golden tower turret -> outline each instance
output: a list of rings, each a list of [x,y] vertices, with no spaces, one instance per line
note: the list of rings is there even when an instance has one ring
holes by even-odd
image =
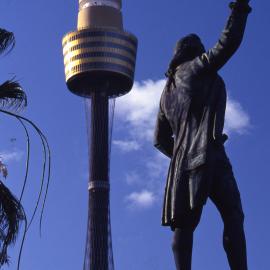
[[[109,97],[122,95],[128,92],[132,87],[133,83],[137,49],[137,40],[135,36],[123,30],[122,7],[122,0],[79,0],[79,7],[78,22],[77,26],[78,30],[67,34],[63,39],[63,48],[65,68],[66,80],[68,88],[76,94],[83,96],[91,96],[91,93],[97,91],[105,91]]]

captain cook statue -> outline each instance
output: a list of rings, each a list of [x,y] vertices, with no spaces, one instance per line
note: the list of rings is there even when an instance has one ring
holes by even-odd
[[[168,79],[160,100],[160,108],[158,113],[154,139],[154,146],[171,159],[165,191],[162,220],[162,225],[171,227],[174,232],[172,247],[177,270],[191,270],[193,233],[199,222],[203,207],[209,197],[216,206],[220,213],[224,224],[223,244],[231,270],[247,270],[246,240],[243,226],[244,218],[239,191],[233,174],[232,167],[227,156],[223,145],[227,138],[223,132],[226,103],[226,91],[224,83],[218,72],[238,49],[242,40],[248,15],[251,10],[248,0],[238,0],[230,4],[231,12],[226,26],[222,33],[220,38],[214,47],[206,51],[199,37],[193,33],[178,41],[166,75]]]

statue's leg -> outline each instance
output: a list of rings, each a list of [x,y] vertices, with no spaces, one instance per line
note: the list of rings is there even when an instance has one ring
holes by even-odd
[[[176,267],[177,270],[191,270],[192,255],[193,239],[193,233],[198,224],[200,220],[202,209],[202,208],[194,210],[191,210],[182,218],[183,222],[179,227],[175,228],[174,233],[172,245],[172,248],[174,256]]]
[[[244,229],[244,215],[243,213],[240,195],[235,178],[234,177],[231,165],[225,154],[224,154],[224,158],[216,161],[215,172],[212,189],[210,195],[210,197],[214,203],[217,207],[220,213],[224,223],[223,245],[227,255],[231,270],[248,270],[247,266],[246,243]]]

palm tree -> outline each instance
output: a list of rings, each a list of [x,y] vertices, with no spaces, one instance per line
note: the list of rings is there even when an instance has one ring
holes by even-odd
[[[21,203],[10,191],[4,184],[2,180],[0,180],[0,267],[7,263],[8,263],[8,257],[7,250],[10,245],[15,243],[19,232],[20,223],[27,220]],[[13,109],[17,110],[21,107],[25,107],[27,104],[27,98],[25,93],[19,83],[12,79],[6,81],[0,85],[0,107],[3,109]],[[13,33],[9,32],[4,29],[0,29],[0,55],[5,51],[9,52],[15,46],[15,41]],[[0,161],[0,172],[5,179],[7,175],[7,170],[5,165]]]
[[[5,185],[0,177],[0,268],[9,262],[9,258],[7,252],[10,245],[15,244],[18,236],[21,223],[24,223],[24,231],[19,256],[17,266],[17,270],[19,270],[24,240],[39,207],[41,202],[42,194],[44,197],[41,208],[41,212],[39,224],[41,234],[41,228],[43,215],[50,181],[51,167],[51,154],[49,145],[46,137],[36,124],[30,120],[18,114],[17,111],[27,106],[27,97],[20,84],[13,78],[0,84],[0,112],[10,116],[16,118],[22,126],[25,132],[27,140],[27,157],[25,177],[21,193],[18,200]],[[42,175],[40,187],[37,200],[32,214],[30,220],[29,224],[27,224],[27,218],[21,203],[24,193],[28,176],[28,172],[30,156],[30,139],[28,130],[26,124],[29,124],[37,133],[41,140],[43,151],[43,160]],[[15,39],[13,33],[0,28],[0,55],[5,52],[9,53],[15,46]],[[7,176],[7,167],[0,161],[0,175],[5,179]]]

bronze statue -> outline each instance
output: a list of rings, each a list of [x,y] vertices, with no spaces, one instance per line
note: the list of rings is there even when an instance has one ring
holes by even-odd
[[[218,72],[237,50],[242,41],[248,15],[251,11],[248,0],[237,0],[230,4],[231,14],[218,42],[214,47],[206,51],[199,37],[194,34],[189,35],[178,41],[167,74],[168,80],[161,97],[155,132],[154,146],[171,159],[165,192],[163,210],[162,225],[171,227],[174,232],[174,237],[172,246],[177,270],[190,270],[192,253],[193,233],[200,220],[203,207],[208,197],[213,201],[220,213],[224,223],[223,243],[231,270],[247,270],[246,242],[243,225],[244,221],[244,214],[242,208],[240,194],[233,174],[232,167],[224,149],[224,143],[228,138],[223,132],[226,103],[226,91],[224,83]]]

